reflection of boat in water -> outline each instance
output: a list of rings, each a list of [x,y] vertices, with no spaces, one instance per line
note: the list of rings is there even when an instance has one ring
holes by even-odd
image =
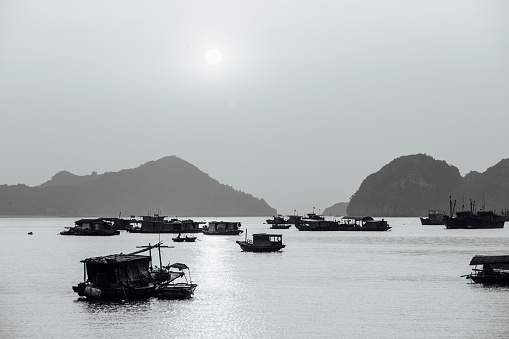
[[[437,210],[428,210],[428,216],[427,218],[423,217],[420,218],[421,224],[424,225],[444,225],[444,223],[443,219],[445,215],[445,211]]]
[[[444,222],[447,229],[480,229],[503,228],[505,221],[503,217],[491,211],[481,210],[483,211],[476,212],[475,201],[470,201],[470,211],[460,211],[453,213],[456,205],[456,200],[454,204],[450,198],[450,216],[444,215]]]
[[[244,231],[240,230],[241,224],[240,222],[218,221],[210,221],[207,225],[202,227],[202,232],[207,235],[238,235]]]
[[[475,283],[492,284],[505,285],[509,285],[509,255],[488,256],[484,255],[476,255],[471,260],[470,265],[475,265],[475,268],[472,269],[472,273],[465,276],[467,279],[471,279]],[[476,267],[479,265],[483,265],[481,270]]]
[[[177,237],[173,237],[172,240],[175,242],[196,242],[194,241],[198,238],[197,237],[193,236],[187,236],[189,235],[183,236],[181,236],[180,232],[179,235]]]
[[[391,229],[388,223],[383,218],[380,220],[375,220],[369,216],[360,217],[352,216],[344,216],[342,219],[342,223],[340,223],[340,230],[343,231],[387,231]]]
[[[197,284],[192,283],[189,269],[187,265],[180,263],[175,263],[165,267],[172,272],[178,274],[178,278],[166,282],[158,286],[155,291],[155,296],[161,299],[188,299],[192,297],[197,286]],[[179,271],[172,271],[172,269],[175,269]],[[188,281],[187,275],[190,277]],[[188,273],[186,276],[186,270]]]
[[[120,231],[113,229],[112,223],[102,218],[96,219],[82,219],[75,221],[75,226],[65,231],[60,232],[61,235],[89,236],[106,236],[119,235]]]
[[[247,240],[247,236],[244,241],[236,241],[239,245],[243,251],[252,252],[275,252],[280,250],[286,246],[282,242],[282,234],[275,234],[259,233],[257,234],[253,234],[253,240]]]

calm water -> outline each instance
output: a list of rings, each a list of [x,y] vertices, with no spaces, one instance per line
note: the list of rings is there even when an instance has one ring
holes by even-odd
[[[470,272],[469,261],[474,254],[507,254],[509,250],[509,229],[487,230],[446,230],[444,226],[421,226],[418,218],[398,218],[388,219],[393,229],[389,232],[300,232],[293,227],[288,230],[270,230],[262,218],[237,218],[224,220],[239,220],[248,233],[260,232],[281,233],[287,246],[282,253],[261,254],[241,252],[235,241],[245,236],[211,236],[199,235],[197,243],[173,243],[170,235],[161,235],[162,242],[175,248],[163,250],[163,261],[186,263],[190,267],[193,281],[199,284],[193,299],[184,301],[164,301],[153,299],[141,302],[113,303],[80,301],[70,286],[83,280],[83,264],[78,261],[88,257],[135,251],[137,246],[158,242],[159,235],[121,233],[113,237],[77,237],[56,235],[65,227],[72,226],[75,218],[0,218],[0,338],[325,338],[509,338],[509,288],[476,286],[460,276]]]

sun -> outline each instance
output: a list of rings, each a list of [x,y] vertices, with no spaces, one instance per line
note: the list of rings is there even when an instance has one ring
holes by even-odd
[[[207,51],[205,55],[205,58],[208,64],[212,65],[216,65],[220,63],[222,59],[222,55],[220,51],[216,49],[211,49]]]

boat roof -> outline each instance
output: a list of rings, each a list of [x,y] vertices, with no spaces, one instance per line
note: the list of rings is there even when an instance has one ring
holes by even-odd
[[[493,256],[483,255],[475,255],[471,260],[470,265],[488,264],[501,263],[509,263],[509,255],[497,255]]]
[[[181,270],[186,269],[188,269],[188,266],[184,264],[180,263],[176,263],[169,265],[168,268],[176,268]]]
[[[84,263],[101,264],[115,264],[123,262],[128,262],[140,260],[145,260],[150,259],[150,256],[139,255],[127,254],[115,254],[111,255],[96,257],[91,257],[80,261]]]
[[[368,220],[375,220],[372,217],[368,216],[345,216],[341,218],[344,219],[349,219],[358,221],[359,220],[367,221]]]
[[[257,234],[253,234],[253,236],[281,236],[282,238],[282,234],[262,233],[255,233]]]

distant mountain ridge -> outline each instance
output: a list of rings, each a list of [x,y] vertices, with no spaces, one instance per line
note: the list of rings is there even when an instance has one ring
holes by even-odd
[[[457,208],[461,209],[463,202],[468,205],[469,200],[475,201],[478,211],[484,203],[487,210],[501,210],[509,207],[509,159],[504,159],[494,166],[487,169],[484,173],[472,172],[462,177],[458,169],[444,161],[436,160],[432,157],[424,154],[418,154],[400,157],[383,166],[379,171],[368,176],[361,184],[358,190],[352,197],[346,212],[351,215],[365,215],[385,217],[426,216],[429,209],[442,209],[449,213],[449,195],[457,202]]]
[[[0,185],[0,215],[10,215],[25,216],[29,215],[52,216],[116,216],[120,213],[131,215],[143,215],[151,211],[160,210],[162,214],[170,216],[264,216],[273,215],[278,212],[262,199],[256,198],[249,194],[236,190],[213,179],[193,165],[175,156],[169,156],[158,160],[148,162],[136,168],[122,170],[118,172],[109,172],[99,175],[94,172],[90,175],[80,176],[64,171],[55,174],[52,179],[37,187],[29,187],[25,185]]]

